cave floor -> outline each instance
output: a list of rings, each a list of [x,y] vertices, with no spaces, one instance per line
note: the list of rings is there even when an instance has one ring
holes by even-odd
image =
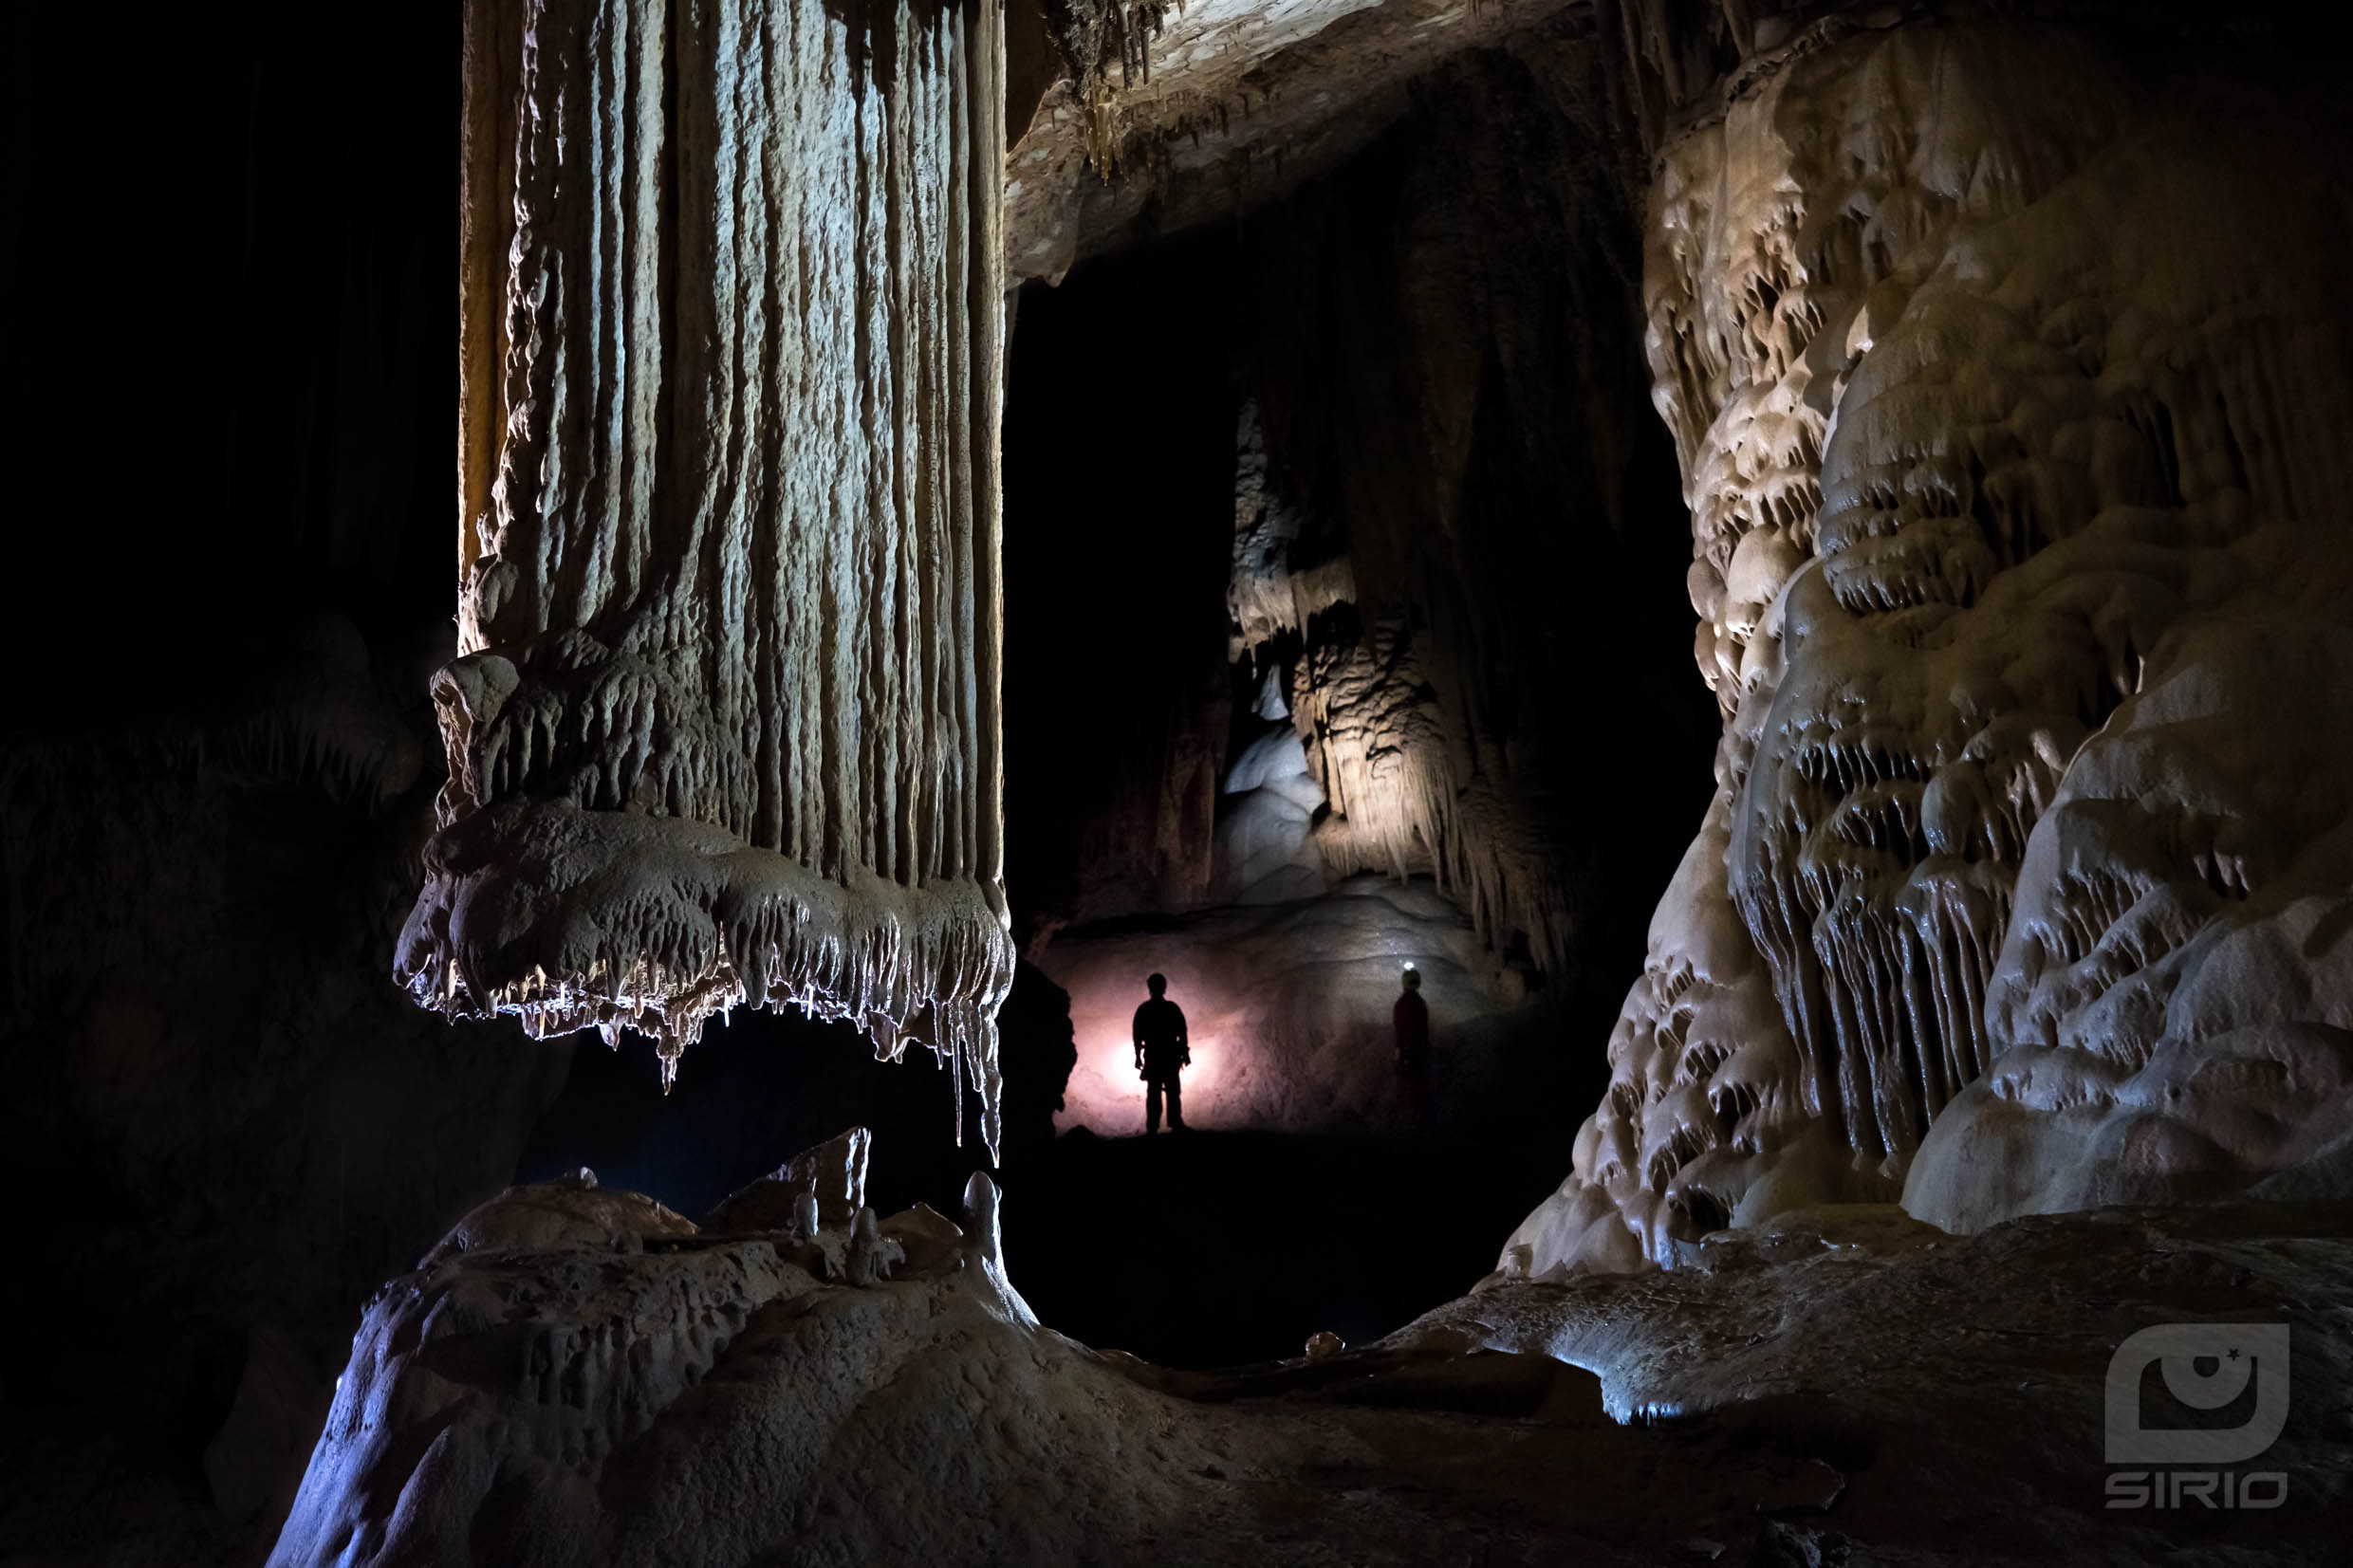
[[[371,1307],[279,1555],[369,1563],[433,1559],[490,1564],[951,1562],[1424,1564],[1738,1562],[1806,1565],[2341,1561],[2353,1486],[2344,1391],[2353,1384],[2353,1204],[2233,1205],[2037,1216],[1955,1238],[1880,1205],[1811,1209],[1709,1239],[1688,1267],[1661,1274],[1491,1283],[1359,1349],[1223,1371],[1179,1371],[1045,1327],[1013,1282],[1025,1267],[999,1223],[1019,1200],[976,1177],[961,1228],[926,1210],[815,1233],[702,1231],[633,1197],[556,1185],[502,1197]],[[2119,1508],[2121,1471],[2103,1445],[2110,1359],[2142,1329],[2162,1324],[2285,1325],[2291,1345],[2277,1433],[2226,1470],[2277,1506]],[[2266,1395],[2200,1414],[2154,1395],[2154,1362],[2132,1416],[2151,1428],[2256,1426]],[[1109,1173],[1164,1156],[1131,1146],[1101,1155]],[[1139,1245],[1122,1232],[1097,1237],[1098,1263]],[[1248,1226],[1250,1215],[1203,1208],[1204,1223]]]
[[[1128,1376],[1189,1401],[1251,1412],[1261,1433],[1299,1421],[1337,1424],[1358,1444],[1349,1461],[1264,1475],[1250,1510],[1271,1561],[1395,1560],[1398,1542],[1419,1540],[1432,1561],[1740,1561],[1775,1564],[2218,1561],[2339,1562],[2353,1518],[2353,1419],[2344,1395],[2353,1368],[2353,1206],[2340,1203],[2107,1210],[2026,1218],[1965,1239],[1916,1223],[1892,1206],[1833,1206],[1712,1238],[1695,1266],[1670,1273],[1498,1283],[1454,1301],[1378,1343],[1325,1359],[1195,1374],[1108,1356]],[[2292,1349],[2279,1374],[2288,1397],[2277,1437],[2250,1458],[2208,1465],[2108,1462],[2110,1358],[2140,1329],[2166,1324],[2285,1324]],[[2173,1400],[2154,1363],[2134,1388],[2126,1419],[2150,1429],[2230,1430],[2262,1424],[2256,1390],[2205,1411]],[[1250,1560],[1239,1541],[1201,1542],[1201,1560]]]
[[[1043,1319],[1087,1344],[1125,1350],[1165,1366],[1209,1370],[1297,1356],[1309,1335],[1329,1330],[1350,1345],[1371,1341],[1466,1291],[1495,1264],[1496,1214],[1546,1190],[1537,1161],[1513,1183],[1484,1134],[1314,1136],[1214,1131],[1101,1139],[1082,1131],[1063,1134],[1047,1148],[1008,1160],[1005,1238],[1016,1282]]]
[[[1170,1366],[1201,1369],[1295,1356],[1310,1334],[1328,1329],[1352,1345],[1372,1340],[1467,1290],[1496,1264],[1497,1240],[1557,1186],[1575,1128],[1557,1109],[1594,1091],[1572,1085],[1550,1036],[1514,1041],[1506,1084],[1476,1115],[1423,1134],[1312,1134],[1204,1130],[1107,1138],[1082,1127],[1053,1136],[1047,1116],[1010,1088],[1002,1157],[991,1172],[1007,1193],[1004,1234],[1022,1288],[1047,1321],[1091,1344],[1118,1347]],[[573,1051],[568,1083],[528,1144],[514,1179],[542,1182],[587,1166],[608,1184],[643,1191],[685,1214],[699,1215],[789,1153],[858,1123],[875,1134],[867,1198],[883,1214],[920,1201],[952,1213],[970,1174],[989,1161],[973,1116],[959,1146],[934,1093],[946,1079],[924,1063],[882,1064],[849,1028],[764,1013],[742,1013],[706,1037],[671,1096],[660,1093],[649,1043],[632,1036],[617,1053],[587,1036]],[[1009,1082],[1018,1088],[1034,1027],[1008,1028]]]

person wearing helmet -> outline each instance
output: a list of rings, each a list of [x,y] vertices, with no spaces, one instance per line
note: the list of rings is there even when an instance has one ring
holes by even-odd
[[[1393,1024],[1398,1066],[1416,1122],[1426,1130],[1432,1118],[1433,1106],[1430,1089],[1430,1025],[1428,1005],[1420,994],[1421,977],[1417,968],[1408,964],[1401,972],[1401,991],[1393,1007]]]

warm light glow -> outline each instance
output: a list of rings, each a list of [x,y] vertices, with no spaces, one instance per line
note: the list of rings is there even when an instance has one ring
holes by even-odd
[[[1393,1012],[1405,976],[1413,978],[1431,1009],[1437,1077],[1442,1084],[1466,1085],[1480,1072],[1495,1035],[1488,1022],[1522,1000],[1462,915],[1425,883],[1403,885],[1365,877],[1325,899],[1220,911],[1156,931],[1059,940],[1041,957],[1042,968],[1070,994],[1077,1060],[1056,1125],[1116,1137],[1142,1133],[1145,1088],[1135,1068],[1131,1024],[1151,972],[1166,974],[1168,998],[1186,1014],[1194,1060],[1180,1080],[1189,1128],[1343,1132],[1397,1130],[1414,1116],[1396,1071]]]
[[[1072,991],[1072,1021],[1079,1059],[1065,1094],[1065,1111],[1056,1117],[1058,1130],[1082,1123],[1100,1135],[1132,1135],[1143,1133],[1145,1085],[1134,1063],[1133,1011],[1147,996],[1139,977],[1125,990],[1107,981]],[[1188,1126],[1209,1129],[1241,1124],[1227,1113],[1225,1086],[1236,1076],[1251,1047],[1251,1031],[1229,1004],[1184,957],[1172,957],[1164,966],[1170,981],[1168,996],[1185,1011],[1193,1062],[1181,1072],[1182,1106]]]

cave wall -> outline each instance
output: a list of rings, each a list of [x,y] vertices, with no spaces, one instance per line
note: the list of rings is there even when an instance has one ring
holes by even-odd
[[[1157,392],[1167,409],[1117,452],[1196,490],[1203,419],[1190,410],[1205,341],[1228,346],[1233,393],[1219,398],[1232,532],[1220,666],[1188,619],[1184,668],[1162,673],[1155,621],[1121,657],[1134,689],[1091,729],[1127,776],[1116,802],[1078,803],[1088,822],[1066,921],[1314,895],[1356,873],[1434,876],[1500,953],[1566,980],[1590,955],[1578,928],[1600,912],[1605,949],[1631,924],[1613,905],[1621,880],[1657,880],[1667,868],[1578,826],[1607,810],[1667,818],[1662,802],[1626,802],[1589,764],[1595,730],[1646,729],[1662,753],[1700,754],[1714,727],[1671,661],[1681,640],[1632,613],[1646,593],[1669,616],[1682,553],[1673,541],[1671,452],[1649,411],[1635,319],[1640,261],[1627,194],[1640,147],[1611,118],[1603,85],[1608,40],[1568,22],[1528,30],[1509,47],[1468,51],[1426,74],[1426,100],[1336,171],[1210,237],[1093,262],[1051,292],[1029,290],[1014,349],[1017,385],[1028,357],[1086,359],[1051,342],[1064,319],[1108,291],[1151,298],[1156,348],[1141,369],[1085,363],[1107,409]],[[1127,511],[1157,531],[1167,571],[1139,583],[1114,542],[1093,547],[1131,620],[1161,592],[1197,593],[1195,534],[1218,517],[1168,518],[1164,476]],[[1025,572],[1057,570],[1020,537],[1047,484],[1084,492],[1093,416],[1064,405],[1051,414],[1067,470],[1012,486],[1013,593]],[[1626,653],[1623,680],[1598,693],[1572,674]],[[1204,765],[1214,775],[1214,853],[1196,797]],[[1582,597],[1597,582],[1617,582],[1632,601],[1592,607]],[[1123,742],[1123,710],[1153,710],[1153,732]],[[1018,646],[1011,666],[1024,682],[1049,676]],[[1190,860],[1167,849],[1172,823],[1188,842]],[[1121,310],[1098,305],[1105,330],[1121,330]]]
[[[2346,616],[2347,514],[2325,476],[2347,400],[2348,318],[2326,267],[2342,250],[2341,124],[2209,37],[2100,20],[2050,23],[1936,10],[1835,15],[1758,51],[1660,137],[1650,191],[1643,298],[1656,401],[1677,444],[1692,517],[1697,661],[1726,714],[1714,804],[1652,928],[1650,958],[1611,1038],[1612,1088],[1580,1134],[1573,1175],[1506,1245],[1508,1273],[1668,1262],[1709,1229],[1823,1198],[1895,1196],[1937,1224],[1971,1229],[2018,1212],[2211,1195],[2300,1161],[2348,1131],[2347,1051],[2340,813],[2322,735]],[[2291,721],[2282,672],[2307,672]]]
[[[21,1357],[6,1374],[9,1536],[62,1544],[115,1515],[125,1532],[153,1527],[186,1508],[195,1532],[233,1530],[285,1504],[361,1302],[457,1213],[510,1179],[532,1120],[564,1085],[568,1051],[420,1014],[391,981],[384,961],[404,916],[437,784],[429,715],[392,694],[407,665],[380,672],[349,621],[319,617],[216,696],[217,710],[88,736],[18,743],[0,766],[0,864],[6,865],[6,1004],[0,1045],[14,1085],[0,1120],[11,1182],[31,1193],[25,1243],[55,1281],[41,1356]]]
[[[1390,1016],[1402,963],[1417,964],[1439,1025],[1436,1122],[1454,1131],[1517,1118],[1520,1102],[1554,1106],[1550,1160],[1568,1153],[1558,1108],[1599,1093],[1603,1077],[1558,1042],[1603,1026],[1643,940],[1638,894],[1665,880],[1717,725],[1676,622],[1685,554],[1670,442],[1649,407],[1638,322],[1640,258],[1628,193],[1640,151],[1601,95],[1606,40],[1567,22],[1432,68],[1424,101],[1339,169],[1222,231],[1092,260],[1053,288],[1030,285],[1016,321],[1008,440],[1009,747],[1011,898],[1032,959],[1070,991],[1080,1059],[1064,1121],[1111,1133],[1141,1128],[1126,1029],[1148,972],[1163,971],[1203,1042],[1188,1081],[1187,1120],[1211,1128],[1364,1133],[1415,1130],[1424,1118],[1394,1073]],[[1631,792],[1597,758],[1621,743],[1645,747],[1670,783]]]
[[[291,1494],[365,1300],[467,1208],[507,1182],[534,1118],[564,1084],[567,1051],[419,1012],[391,981],[387,962],[414,891],[442,770],[424,683],[452,652],[448,513],[458,92],[454,8],[343,14],[260,4],[138,17],[56,10],[24,17],[12,57],[10,169],[24,236],[7,256],[22,470],[9,531],[11,599],[0,634],[13,679],[0,735],[0,1171],[20,1194],[20,1304],[40,1330],[0,1374],[0,1542],[30,1560],[235,1561]]]
[[[1566,22],[1525,30],[1509,47],[1471,51],[1431,73],[1426,102],[1343,172],[1306,189],[1253,232],[1265,283],[1255,384],[1266,455],[1264,520],[1237,517],[1234,650],[1255,675],[1277,670],[1325,802],[1313,837],[1331,874],[1431,872],[1499,950],[1534,968],[1565,976],[1582,956],[1577,928],[1614,898],[1624,865],[1584,824],[1630,809],[1647,821],[1657,805],[1626,802],[1591,766],[1596,734],[1643,729],[1662,758],[1702,748],[1705,719],[1665,667],[1666,638],[1641,630],[1640,584],[1672,567],[1670,468],[1648,411],[1633,310],[1639,264],[1626,192],[1637,149],[1606,109],[1606,40]],[[1608,661],[1623,677],[1602,692],[1581,677]],[[1587,598],[1603,581],[1636,598],[1603,606]],[[1248,534],[1271,528],[1290,536],[1279,551]]]

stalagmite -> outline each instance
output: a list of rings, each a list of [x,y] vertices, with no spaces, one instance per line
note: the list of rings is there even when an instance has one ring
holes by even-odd
[[[994,1011],[1012,969],[1001,877],[998,564],[1004,111],[1002,11],[997,3],[842,9],[801,0],[472,0],[466,40],[458,656],[434,682],[451,777],[397,969],[419,1002],[457,1014],[512,1013],[535,1035],[627,1025],[657,1037],[667,1078],[708,1017],[738,1002],[855,1021],[887,1058],[916,1038],[983,1092],[994,1137]]]

